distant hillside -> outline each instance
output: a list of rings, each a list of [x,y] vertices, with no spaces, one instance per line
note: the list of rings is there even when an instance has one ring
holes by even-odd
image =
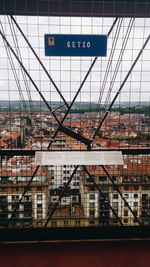
[[[72,107],[71,111],[74,112],[79,112],[83,113],[84,112],[88,112],[102,110],[104,109],[102,103],[99,107],[96,102],[75,102],[75,103]],[[17,111],[21,109],[23,112],[24,108],[23,103],[20,101],[5,101],[1,100],[0,103],[0,111],[6,111],[10,109],[13,111]],[[128,108],[130,109],[134,107],[138,108],[143,107],[147,107],[149,106],[149,102],[141,102],[139,106],[139,102],[126,102],[118,103],[116,102],[113,107],[113,110],[123,109]],[[48,110],[44,102],[42,101],[32,101],[32,104],[34,108],[34,111],[44,111]],[[63,105],[64,104],[57,101],[48,102],[48,104],[53,108],[51,109],[56,109]],[[29,101],[25,101],[25,104],[28,110],[30,109],[30,103]],[[60,108],[62,112],[66,109],[65,106]]]

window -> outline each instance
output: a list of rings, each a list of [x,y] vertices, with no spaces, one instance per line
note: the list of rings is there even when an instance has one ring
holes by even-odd
[[[53,200],[51,201],[57,201],[59,199],[55,197],[51,199]]]
[[[92,209],[96,208],[95,207],[95,203],[89,203],[89,207]]]
[[[103,181],[101,182],[106,181],[107,181],[107,176],[99,176],[99,181]]]
[[[108,191],[109,190],[109,186],[100,186],[98,187],[102,190],[100,191]]]
[[[116,181],[116,176],[112,176],[112,180],[115,181]]]
[[[4,187],[0,187],[0,192],[6,192],[7,190],[7,188],[3,186]]]
[[[70,174],[70,171],[68,170],[63,172],[65,174]]]
[[[19,210],[22,211],[24,210],[24,205],[19,205]]]
[[[64,221],[64,225],[68,225],[68,221]]]
[[[130,196],[128,194],[124,194],[124,197],[127,198]]]
[[[124,186],[124,190],[126,191],[130,188],[128,186]]]
[[[142,208],[144,209],[148,209],[149,207],[149,203],[147,202],[142,202]]]
[[[95,221],[94,220],[89,220],[89,224],[93,224],[91,225],[95,224]]]
[[[134,202],[134,207],[138,207],[138,202]]]
[[[80,225],[80,220],[78,220],[74,223],[76,223],[76,225]]]
[[[37,204],[37,209],[41,211],[42,209],[42,204]]]
[[[148,194],[142,194],[142,200],[148,200]]]
[[[90,175],[90,178],[87,174],[86,180],[84,181],[88,182],[92,182],[94,178],[94,175]]]
[[[92,184],[89,188],[90,191],[95,191],[95,186],[93,185],[92,187]]]
[[[31,196],[24,196],[24,201],[31,201]]]
[[[24,222],[24,226],[27,227],[31,226],[30,225],[30,222]]]
[[[125,176],[124,179],[124,181],[129,181],[129,177],[127,176]]]
[[[134,188],[134,190],[139,190],[139,186],[137,185],[135,185]]]
[[[74,197],[73,195],[72,200],[74,202],[78,201],[78,199],[75,195]]]
[[[149,190],[150,189],[149,185],[143,185],[142,188],[144,190]]]
[[[138,213],[135,209],[134,211],[134,215],[137,216],[138,214]]]
[[[89,210],[89,215],[90,217],[94,217],[95,215],[95,211],[91,210]]]
[[[134,198],[138,198],[138,194],[134,194]]]
[[[114,223],[118,223],[118,219],[115,218],[111,221]]]
[[[42,194],[38,194],[37,196],[37,200],[42,200]]]
[[[54,220],[51,221],[51,226],[57,226],[57,222]]]
[[[37,219],[42,219],[42,214],[43,213],[39,212],[37,214]]]
[[[40,191],[42,191],[42,186],[37,186],[37,190]]]
[[[89,197],[90,200],[94,200],[95,198],[95,194],[90,194]]]
[[[26,186],[25,185],[24,190],[31,191],[32,191],[31,187],[30,186]],[[14,191],[16,191],[16,188],[14,188]]]
[[[128,211],[126,209],[124,212],[124,216],[128,216]]]
[[[143,211],[142,209],[141,216],[143,217],[147,217],[148,214],[147,211]]]
[[[15,196],[17,195],[13,196],[12,197],[12,201],[19,201],[19,196]]]
[[[118,209],[118,202],[113,202],[112,206],[113,206],[114,209]]]
[[[124,223],[128,223],[128,219],[124,219]]]
[[[118,199],[118,194],[113,194],[113,199]]]
[[[73,182],[73,186],[79,186],[79,182]]]
[[[24,213],[24,218],[31,218],[31,214],[29,213]]]
[[[135,178],[137,179],[135,180],[140,182],[144,179],[140,176],[136,176]]]

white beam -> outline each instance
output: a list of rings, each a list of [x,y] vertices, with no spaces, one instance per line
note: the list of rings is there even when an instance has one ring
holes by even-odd
[[[123,159],[122,152],[118,151],[49,151],[45,152],[36,152],[35,157],[35,165],[46,166],[52,165],[56,166],[63,165],[123,165]]]

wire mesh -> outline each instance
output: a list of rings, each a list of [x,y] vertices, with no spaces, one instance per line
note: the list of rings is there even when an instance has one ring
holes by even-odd
[[[150,142],[149,73],[150,50],[149,35],[150,19],[145,17],[141,18],[92,17],[82,17],[82,11],[79,17],[67,16],[12,16],[0,15],[0,47],[1,51],[0,78],[0,89],[1,93],[0,108],[0,149],[6,151],[6,155],[1,155],[0,176],[0,228],[67,227],[117,225],[150,225],[150,165],[149,146]],[[44,37],[46,33],[55,34],[101,34],[108,35],[107,57],[98,58],[90,57],[46,57],[44,53]],[[47,150],[71,150],[126,150],[123,156],[124,166],[79,166],[73,165],[51,166],[36,166],[32,151]],[[9,155],[9,150],[28,151],[30,155]],[[134,149],[134,155],[129,152]]]

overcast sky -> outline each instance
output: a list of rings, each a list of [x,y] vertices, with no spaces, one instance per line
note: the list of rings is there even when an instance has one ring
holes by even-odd
[[[38,17],[16,16],[16,20],[49,72],[51,76],[67,101],[71,101],[80,85],[88,69],[94,58],[92,57],[49,57],[45,56],[44,47],[44,34],[107,34],[113,22],[114,18],[92,18],[48,17]],[[92,101],[97,102],[101,95],[103,103],[106,99],[108,90],[110,88],[117,62],[128,27],[130,19],[126,18],[122,22],[113,58],[110,65],[110,70],[107,78],[107,82],[104,89],[103,83],[114,37],[117,30],[117,24],[108,39],[107,57],[99,57],[80,94],[76,101]],[[149,42],[123,89],[117,101],[149,101],[150,97],[150,92],[149,88],[150,82],[150,44]],[[133,24],[124,53],[119,66],[119,70],[116,77],[109,100],[111,100],[119,87],[144,42],[150,33],[150,19],[141,19],[136,18]],[[60,101],[60,97],[53,86],[49,81],[47,77],[15,26],[14,27],[23,63],[47,100],[52,101],[56,100]],[[0,36],[0,44],[1,48],[0,59],[0,84],[1,100],[19,100],[20,98],[18,90],[10,64],[2,38]],[[12,47],[16,50],[7,16],[1,16],[1,20],[6,36]],[[21,89],[23,93],[24,99],[28,100],[28,94],[27,94],[20,66],[15,59],[13,61],[20,81]],[[32,100],[40,100],[39,96],[36,92],[33,86],[29,83]],[[102,88],[105,90],[102,95]]]

